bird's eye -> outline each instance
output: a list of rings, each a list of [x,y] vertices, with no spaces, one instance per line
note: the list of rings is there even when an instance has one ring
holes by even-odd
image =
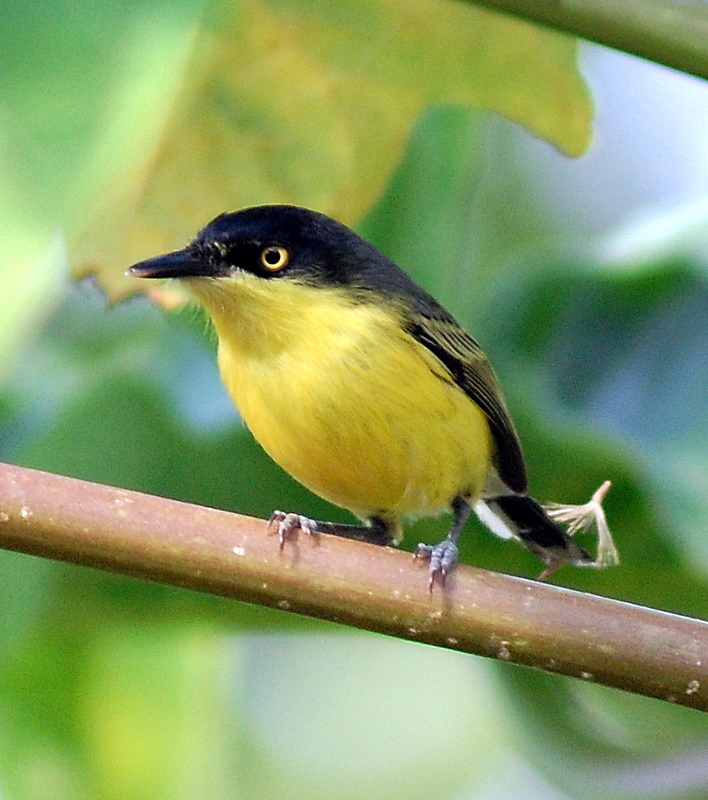
[[[271,272],[277,272],[285,268],[289,264],[290,256],[288,250],[280,246],[268,246],[262,250],[260,257],[261,265],[267,270]]]

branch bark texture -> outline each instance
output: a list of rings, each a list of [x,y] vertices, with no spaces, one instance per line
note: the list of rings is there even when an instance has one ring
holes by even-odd
[[[0,545],[6,549],[61,560],[295,612],[421,642],[487,656],[708,710],[708,623],[552,586],[464,566],[457,567],[444,590],[428,595],[426,566],[413,562],[409,553],[323,535],[312,538],[301,535],[280,553],[276,537],[267,535],[265,521],[0,463]]]
[[[650,60],[699,77],[708,78],[708,7],[703,0],[466,0],[473,4],[508,13],[542,25]]]

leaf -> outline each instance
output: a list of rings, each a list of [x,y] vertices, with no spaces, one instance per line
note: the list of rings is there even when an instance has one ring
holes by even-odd
[[[22,252],[8,252],[7,267],[0,267],[0,278],[13,290],[0,293],[0,383],[8,376],[23,346],[31,339],[38,324],[43,322],[57,304],[63,293],[65,282],[65,263],[64,254],[58,252],[59,247],[52,247],[40,258],[36,252],[22,248]]]
[[[135,158],[129,146],[145,145],[131,140],[134,107],[143,121],[165,117],[160,100],[171,98],[169,82],[164,79],[164,64],[179,63],[180,46],[193,27],[197,0],[169,4],[161,0],[135,4],[130,0],[78,0],[69,7],[66,3],[30,4],[4,3],[0,48],[0,238],[3,242],[0,277],[11,290],[0,295],[0,381],[6,374],[17,349],[27,341],[33,328],[53,306],[66,279],[67,257],[60,229],[78,206],[85,215],[86,195],[77,190],[87,171],[95,188],[98,177],[104,186],[112,164],[124,171]],[[92,158],[98,141],[104,144]]]
[[[312,206],[353,224],[380,194],[399,157],[414,119],[427,105],[445,103],[470,105],[504,114],[572,154],[582,154],[588,143],[591,111],[587,92],[575,64],[575,41],[500,14],[444,0],[420,0],[414,4],[391,0],[333,0],[314,4],[296,0],[247,0],[239,5],[220,3],[201,28],[171,104],[163,101],[164,119],[135,120],[132,136],[142,147],[122,148],[123,159],[111,165],[109,181],[92,187],[73,226],[72,253],[77,276],[96,269],[113,297],[124,294],[132,288],[122,277],[123,268],[137,260],[180,245],[218,212],[258,203],[286,202]]]

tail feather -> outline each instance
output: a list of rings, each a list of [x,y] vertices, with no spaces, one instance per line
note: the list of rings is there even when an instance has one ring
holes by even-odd
[[[514,538],[539,557],[548,565],[557,565],[568,563],[578,566],[596,566],[596,560],[572,539],[565,529],[551,518],[537,501],[527,495],[506,495],[478,501],[473,509],[482,522],[496,534],[505,538]]]

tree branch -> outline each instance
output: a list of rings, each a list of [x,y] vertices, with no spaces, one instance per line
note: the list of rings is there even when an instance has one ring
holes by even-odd
[[[708,7],[703,0],[605,0],[465,0],[471,3],[518,16],[524,19],[656,62],[699,77],[708,78]]]
[[[513,662],[708,710],[708,623],[548,585],[463,566],[456,568],[445,589],[428,595],[426,567],[414,563],[408,553],[323,535],[310,539],[302,535],[280,552],[275,537],[266,535],[265,521],[0,463],[0,547],[66,561],[291,611],[408,639]]]

